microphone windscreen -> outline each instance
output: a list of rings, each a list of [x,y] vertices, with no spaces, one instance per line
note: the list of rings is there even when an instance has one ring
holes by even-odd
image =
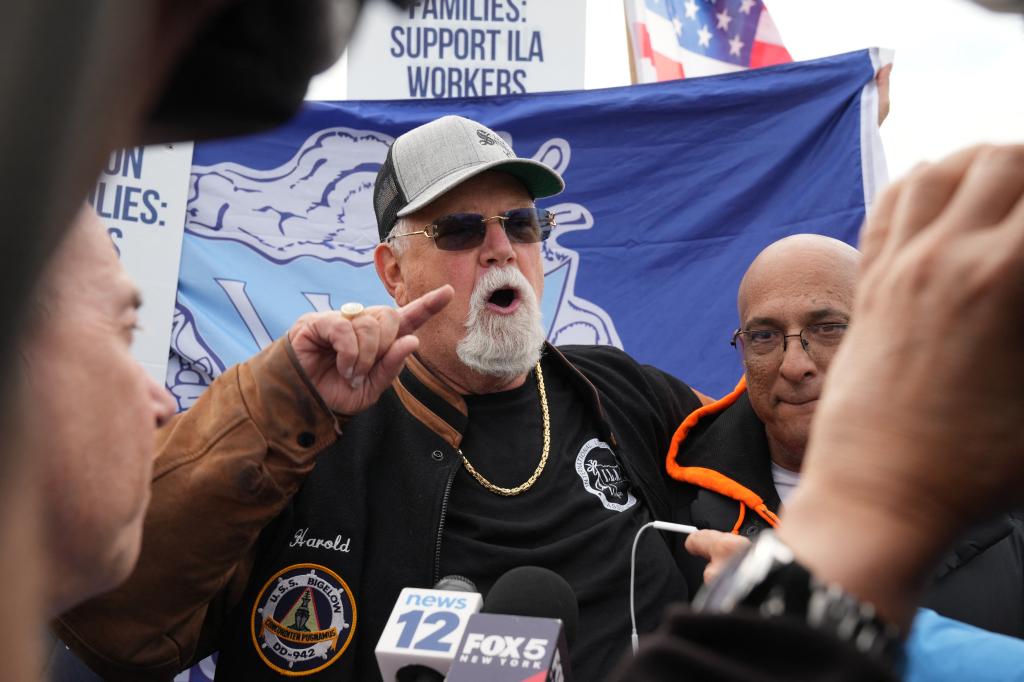
[[[560,619],[564,626],[567,643],[571,646],[574,642],[579,620],[578,602],[574,591],[564,578],[549,569],[533,566],[525,566],[512,569],[498,578],[484,600],[481,612],[488,613]]]
[[[479,592],[475,584],[469,579],[460,575],[449,575],[440,579],[435,585],[433,589],[438,590],[444,590],[456,592],[464,592],[475,593]]]

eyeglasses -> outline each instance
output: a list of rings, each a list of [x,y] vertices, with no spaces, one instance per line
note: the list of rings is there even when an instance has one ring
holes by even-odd
[[[393,238],[422,234],[431,238],[438,249],[449,251],[457,251],[475,248],[484,242],[488,222],[497,219],[504,229],[510,242],[517,243],[536,243],[547,239],[556,223],[553,215],[549,210],[532,208],[512,209],[500,215],[489,217],[474,213],[456,213],[443,216],[418,231],[392,235]]]
[[[787,349],[788,338],[799,338],[801,346],[814,360],[825,359],[831,355],[842,340],[848,327],[848,323],[810,324],[801,330],[799,334],[786,335],[782,331],[770,329],[736,330],[731,341],[731,345],[740,349],[744,356],[750,358],[761,358],[772,355],[781,347],[783,354]]]

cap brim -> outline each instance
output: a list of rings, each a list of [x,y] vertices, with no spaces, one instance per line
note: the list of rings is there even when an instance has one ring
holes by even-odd
[[[563,191],[565,186],[561,176],[545,164],[527,159],[513,159],[509,160],[499,160],[472,166],[456,173],[445,176],[422,191],[418,196],[411,198],[408,204],[397,213],[397,217],[403,217],[418,211],[458,185],[473,177],[490,170],[505,172],[519,179],[534,198],[542,198],[559,194]]]

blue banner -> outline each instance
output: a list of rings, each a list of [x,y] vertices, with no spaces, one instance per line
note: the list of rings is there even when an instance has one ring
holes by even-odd
[[[195,146],[168,384],[185,410],[215,375],[268,345],[305,312],[335,308],[351,299],[368,305],[391,302],[376,276],[371,257],[378,238],[371,202],[373,179],[394,137],[444,114],[456,113],[482,122],[506,137],[520,155],[542,160],[562,173],[568,186],[564,194],[538,203],[557,212],[558,227],[543,248],[546,272],[543,314],[552,342],[613,344],[717,397],[732,389],[742,370],[729,339],[737,324],[734,296],[743,271],[761,248],[782,236],[800,232],[826,233],[853,244],[878,178],[867,145],[877,144],[874,109],[861,101],[874,91],[872,53],[867,51],[714,77],[601,90],[466,99],[311,103],[287,126],[262,135]]]

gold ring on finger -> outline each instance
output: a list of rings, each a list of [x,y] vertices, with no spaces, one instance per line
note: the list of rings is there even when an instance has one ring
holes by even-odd
[[[364,307],[361,303],[355,302],[347,302],[340,307],[340,312],[342,316],[348,320],[352,320],[364,312]]]

